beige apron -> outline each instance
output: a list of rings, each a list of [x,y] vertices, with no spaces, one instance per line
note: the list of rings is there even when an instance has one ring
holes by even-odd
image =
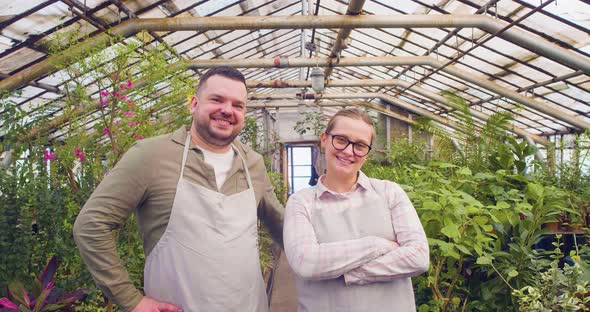
[[[316,281],[304,280],[296,277],[298,304],[298,312],[315,312],[319,311],[332,312],[347,312],[416,311],[412,284],[410,278],[402,278],[387,282],[380,282],[361,285],[346,286],[342,276],[335,279]],[[396,236],[391,220],[391,215],[386,197],[378,195],[373,186],[361,195],[364,199],[359,201],[359,205],[342,210],[334,209],[325,209],[319,200],[319,195],[317,187],[311,215],[311,222],[319,243],[327,243],[345,240],[357,239],[367,236],[376,236],[394,240]]]
[[[245,160],[239,152],[235,149],[242,161],[248,185],[248,189],[239,193],[227,196],[188,181],[183,176],[190,140],[190,134],[186,140],[182,159],[181,170],[169,222],[165,232],[146,260],[144,282],[146,295],[157,300],[177,305],[187,312],[207,311],[205,312],[227,311],[268,312],[268,302],[260,268],[257,241],[257,210],[254,190]]]

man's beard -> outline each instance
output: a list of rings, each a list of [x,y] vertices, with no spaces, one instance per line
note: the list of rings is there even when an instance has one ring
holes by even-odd
[[[233,132],[229,136],[225,135],[221,135],[217,133],[211,128],[211,123],[212,121],[209,116],[208,119],[196,123],[196,130],[199,135],[204,139],[206,143],[216,146],[220,147],[224,147],[230,145],[239,134],[241,129],[234,128]]]

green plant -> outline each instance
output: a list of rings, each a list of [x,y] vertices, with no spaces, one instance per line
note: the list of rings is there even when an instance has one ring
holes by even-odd
[[[527,158],[535,154],[538,149],[534,146],[525,141],[518,142],[512,137],[506,137],[506,144],[498,144],[495,151],[491,153],[489,158],[491,170],[505,170],[514,171],[525,176],[527,173]]]
[[[366,163],[362,170],[369,176],[393,181],[403,185],[417,211],[429,240],[431,251],[431,268],[428,275],[414,278],[419,311],[456,311],[460,310],[481,311],[500,310],[517,305],[510,289],[530,284],[538,276],[533,267],[547,267],[549,263],[546,252],[534,249],[534,245],[545,231],[540,227],[543,223],[557,219],[565,212],[566,192],[553,186],[541,184],[513,168],[506,170],[489,171],[485,168],[478,172],[470,168],[449,163],[432,161],[426,165],[407,164],[413,160],[410,156],[407,161],[398,163],[394,166],[388,166],[389,162],[379,163],[372,160]],[[407,148],[401,145],[394,148]]]
[[[82,262],[72,238],[72,227],[79,211],[89,196],[116,162],[136,141],[175,129],[188,123],[191,114],[183,103],[195,92],[195,80],[184,70],[187,66],[170,67],[168,62],[178,60],[166,45],[145,45],[143,39],[148,34],[140,33],[125,40],[126,44],[116,44],[106,50],[106,44],[99,44],[89,49],[72,65],[67,65],[61,57],[54,65],[67,82],[60,87],[63,91],[61,96],[49,103],[23,111],[14,99],[15,94],[4,93],[0,101],[0,109],[9,113],[0,115],[3,146],[12,150],[15,160],[11,166],[0,169],[0,247],[3,254],[0,258],[0,296],[4,296],[6,287],[11,280],[24,280],[39,269],[39,263],[49,255],[55,255],[62,260],[58,273],[61,277],[56,286],[64,289],[83,286],[94,287],[93,281]],[[142,284],[144,255],[137,227],[132,217],[118,233],[118,251],[130,274],[132,280],[139,288]],[[78,40],[76,32],[57,36],[49,48],[52,55],[59,55],[62,47]]]
[[[0,298],[0,308],[4,308],[3,311],[37,312],[46,311],[58,311],[66,309],[78,301],[83,300],[86,296],[87,289],[79,289],[64,295],[61,291],[54,289],[55,281],[52,279],[58,267],[56,258],[52,257],[48,262],[40,275],[34,279],[31,291],[27,291],[21,282],[17,280],[9,285],[9,293],[15,302],[9,300],[9,298]]]
[[[253,150],[259,151],[259,135],[261,131],[260,127],[255,117],[247,116],[244,119],[244,126],[241,131],[239,135],[240,141],[251,146]]]
[[[387,157],[390,162],[395,166],[409,165],[413,164],[420,165],[425,165],[428,163],[428,159],[426,151],[426,147],[427,145],[425,141],[415,139],[411,141],[405,138],[401,138],[391,143],[391,147],[387,152]]]
[[[327,123],[321,111],[312,111],[303,113],[303,118],[295,123],[294,129],[298,134],[303,135],[309,132],[311,134],[315,136],[319,136],[323,130],[325,130]]]
[[[559,266],[559,259],[563,257],[560,249],[559,236],[558,242],[554,243],[555,249],[553,254],[553,258],[547,270],[537,270],[539,277],[533,280],[531,284],[512,291],[512,295],[518,299],[519,311],[536,312],[569,311],[586,311],[590,310],[590,285],[588,279],[584,279],[584,272],[582,268],[579,264],[570,265],[566,264],[561,269]]]
[[[570,208],[566,217],[570,223],[585,224],[584,216],[590,213],[590,176],[587,171],[585,172],[584,167],[590,153],[590,134],[586,132],[575,137],[573,154],[570,160],[557,166],[557,170],[556,175],[552,182],[558,185],[562,188],[568,191],[568,207]]]

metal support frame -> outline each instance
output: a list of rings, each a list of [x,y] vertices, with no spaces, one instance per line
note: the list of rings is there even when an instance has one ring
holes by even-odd
[[[413,125],[417,123],[416,122],[400,114],[387,110],[380,106],[369,102],[363,101],[346,102],[346,103],[339,101],[326,101],[322,98],[323,101],[318,104],[321,107],[332,107],[355,106],[362,106],[371,109],[375,110],[384,115]],[[299,104],[280,104],[256,103],[248,104],[248,109],[254,109],[275,108],[279,109],[286,108],[295,108],[299,106]],[[292,100],[294,98],[288,98]]]
[[[430,118],[436,122],[453,129],[462,132],[465,130],[456,123],[452,121],[423,109],[417,107],[411,104],[389,95],[378,93],[356,93],[352,94],[278,94],[249,94],[249,100],[269,100],[292,99],[299,97],[303,99],[315,100],[316,99],[347,99],[370,98],[377,98],[385,102],[402,108],[416,114]],[[386,113],[393,113],[377,105],[369,103],[365,106]],[[539,151],[535,154],[535,158],[544,164],[545,161]],[[524,137],[531,144],[535,145],[535,141],[530,137]],[[400,115],[404,119],[409,119]]]
[[[433,71],[422,77],[411,84],[410,86],[416,85],[440,71],[444,70],[444,68],[450,65],[456,61],[462,56],[467,54],[477,48],[481,46],[485,43],[496,37],[499,37],[504,32],[512,28],[512,27],[544,7],[554,0],[549,0],[522,16],[508,24],[499,30],[498,30],[476,44],[472,46],[465,51],[459,50],[451,59],[440,66]],[[408,88],[396,91],[396,96],[398,96]]]
[[[74,117],[89,113],[100,108],[98,103],[87,107],[79,107],[67,115],[61,115],[54,118],[43,127],[37,126],[33,128],[26,134],[20,137],[20,141],[25,141],[36,136],[40,132],[60,127]],[[274,67],[277,63],[272,59],[260,59],[256,60],[250,60],[245,64],[244,60],[208,60],[194,61],[193,65],[201,68],[222,65],[227,65],[239,67]],[[403,87],[411,83],[394,79],[387,80],[364,80],[350,81],[334,80],[329,82],[328,87],[363,86],[399,86]],[[276,80],[274,81],[248,81],[247,86],[252,88],[257,87],[302,87],[309,86],[310,82],[301,80],[287,81]],[[429,58],[427,57],[385,57],[381,58],[350,58],[344,60],[339,65],[343,66],[351,63],[366,64],[371,62],[381,64],[391,64],[392,60],[403,62],[401,59],[409,60],[413,58]],[[414,86],[409,89],[413,92],[440,103],[446,106],[456,108],[443,97],[435,93],[419,87]],[[529,132],[515,126],[511,126],[508,130],[513,132],[522,137],[532,137],[535,142],[544,145],[548,144],[547,139]],[[292,67],[305,66],[317,62],[312,59],[291,58],[287,64]],[[481,120],[487,120],[489,116],[473,109],[469,109],[473,116]],[[324,66],[330,59],[322,59],[321,65]],[[137,81],[136,86],[141,85],[141,81]]]
[[[272,16],[261,18],[257,16],[228,17],[224,16],[212,17],[187,17],[131,19],[111,28],[112,35],[128,37],[142,30],[153,31],[191,31],[253,29],[300,29],[323,28],[422,28],[469,27],[478,28],[491,33],[497,33],[505,27],[508,23],[485,16],[463,15],[403,15],[394,17],[375,15],[367,16],[363,15],[353,16],[344,15],[340,16]],[[54,63],[72,63],[76,61],[77,57],[98,44],[111,44],[109,34],[102,33],[66,50],[60,54],[52,56],[13,75],[9,78],[0,81],[0,90],[12,90],[19,87],[28,82],[40,78],[56,69]],[[508,41],[572,68],[581,70],[590,75],[590,60],[586,57],[574,53],[528,32],[514,28],[510,28],[498,35]]]
[[[300,48],[300,57],[305,57],[305,53],[306,47],[305,47],[307,35],[307,30],[305,29],[301,29]],[[306,16],[308,13],[308,0],[301,0],[301,12],[302,16]],[[305,68],[301,67],[300,69],[299,67],[299,79],[305,79]]]
[[[332,63],[331,58],[284,58],[280,57],[261,59],[236,59],[220,60],[216,59],[202,60],[193,60],[189,62],[189,67],[202,68],[209,68],[221,65],[225,65],[240,68],[271,68],[306,67],[321,66],[325,67],[366,66],[422,65],[440,69],[445,63],[429,56],[408,56],[392,57],[384,56],[382,57],[365,57],[343,58],[337,63]],[[511,90],[491,81],[483,79],[460,69],[452,65],[448,65],[440,70],[459,78],[460,78],[490,91],[504,96],[514,101],[582,129],[590,129],[590,123],[574,116],[564,114],[564,112],[551,107],[546,104],[522,95],[515,91]]]
[[[450,107],[454,109],[460,108],[448,101],[442,96],[420,87],[414,86],[409,82],[397,79],[372,80],[368,79],[366,80],[334,80],[328,81],[327,87],[363,87],[386,86],[396,86],[406,88],[411,91],[434,101],[446,107]],[[306,87],[311,85],[310,81],[292,80],[282,80],[260,81],[255,81],[249,80],[246,85],[250,88],[276,88],[299,87]],[[536,141],[543,145],[548,145],[547,139],[515,126],[510,126],[508,130],[524,138],[529,137],[533,137]],[[469,108],[471,115],[485,122],[490,116],[479,111]]]
[[[352,29],[348,27],[340,29],[337,35],[336,39],[329,55],[330,58],[334,59],[334,62],[338,63],[339,62],[341,50],[346,47],[347,44],[346,41],[349,37],[351,33]],[[357,16],[362,13],[362,7],[364,6],[365,0],[350,0],[346,13],[347,16]],[[324,72],[325,80],[328,81],[331,74],[333,70],[333,67],[327,67]]]
[[[366,92],[368,93],[354,93],[332,94],[323,94],[319,95],[315,94],[249,94],[249,100],[273,100],[301,98],[305,100],[326,99],[366,99],[377,98],[411,112],[431,119],[438,123],[456,130],[459,131],[463,131],[463,128],[453,121],[447,119],[431,112],[406,102],[385,94]],[[378,105],[373,104],[366,107],[374,108],[379,111],[383,111],[389,113],[394,113],[386,110],[384,108]],[[408,121],[408,118],[400,115],[400,120],[404,119]]]

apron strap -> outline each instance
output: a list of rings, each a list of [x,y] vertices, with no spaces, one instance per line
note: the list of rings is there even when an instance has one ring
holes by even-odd
[[[253,188],[251,179],[247,165],[245,159],[240,152],[233,143],[232,145],[232,147],[236,152],[242,160],[243,165],[245,172],[246,177],[248,185],[249,188]]]
[[[185,165],[188,153],[190,142],[190,132],[188,132],[187,135],[185,142],[182,160],[181,165],[181,170],[180,172],[179,183],[182,178],[183,178],[184,170]]]
[[[385,200],[385,201],[389,206],[389,201],[386,195],[379,192],[377,192],[377,189],[373,183],[374,183],[373,181],[369,179],[370,184],[373,192],[374,193],[378,196]],[[393,234],[397,237],[395,229],[392,222]],[[388,205],[388,209],[390,208]]]

